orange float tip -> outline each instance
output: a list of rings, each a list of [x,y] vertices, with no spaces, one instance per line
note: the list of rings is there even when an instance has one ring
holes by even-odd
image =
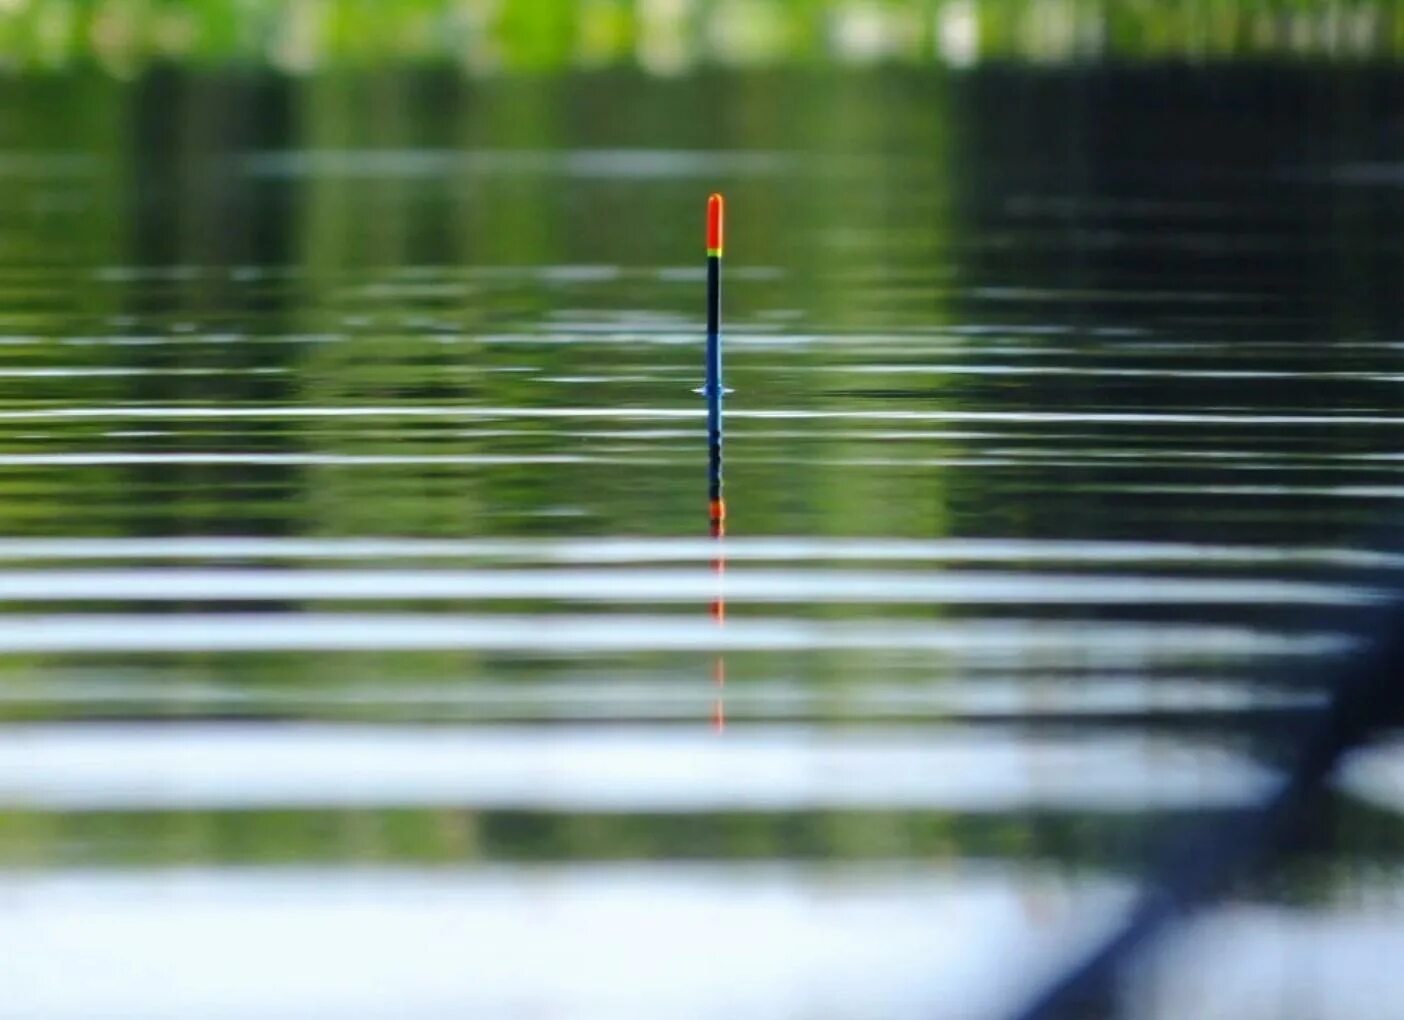
[[[709,196],[707,208],[707,238],[706,242],[708,255],[720,257],[723,253],[724,233],[724,199],[720,193],[714,193]]]

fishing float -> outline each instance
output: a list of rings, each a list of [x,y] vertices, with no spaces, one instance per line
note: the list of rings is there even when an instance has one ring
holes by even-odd
[[[723,494],[722,453],[723,434],[722,405],[724,391],[722,371],[721,302],[721,267],[724,237],[724,200],[722,194],[714,193],[708,197],[706,223],[707,286],[707,321],[705,379],[703,390],[707,405],[708,459],[708,512],[710,529],[714,538],[724,535],[726,512]]]
[[[724,222],[724,200],[721,194],[713,193],[708,197],[706,225],[707,285],[707,324],[704,395],[707,402],[708,456],[708,514],[710,535],[719,541],[712,565],[717,581],[716,597],[710,605],[711,616],[719,628],[725,624],[724,557],[720,540],[724,537],[726,511],[723,493],[722,454],[723,431],[722,404],[724,389],[722,373],[722,342],[720,326],[721,261],[723,254]],[[718,734],[724,732],[726,725],[725,702],[726,667],[725,656],[719,653],[714,660],[713,679],[716,689],[711,725]]]

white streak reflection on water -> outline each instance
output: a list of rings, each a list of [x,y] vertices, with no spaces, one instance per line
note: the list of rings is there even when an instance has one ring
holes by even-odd
[[[1394,736],[1385,738],[1353,752],[1346,757],[1340,768],[1339,785],[1353,795],[1376,806],[1398,814],[1404,814],[1404,739]]]
[[[714,572],[705,568],[660,570],[633,567],[620,569],[530,570],[191,570],[32,571],[0,573],[0,602],[101,600],[194,601],[453,599],[468,600],[545,599],[570,602],[700,603],[717,596],[720,583]],[[889,572],[743,568],[729,571],[724,582],[725,598],[734,603],[952,603],[962,605],[1041,604],[1086,605],[1130,603],[1145,605],[1367,605],[1383,600],[1385,591],[1339,584],[1253,579],[968,572]]]
[[[665,812],[839,808],[902,808],[995,813],[1035,807],[1093,811],[1142,811],[1152,808],[1222,807],[1247,804],[1267,790],[1272,772],[1215,745],[1136,734],[1042,738],[993,729],[886,729],[870,732],[753,725],[720,741],[711,733],[664,728],[477,728],[187,723],[179,727],[155,724],[32,725],[0,728],[0,803],[49,810],[171,810],[426,805],[573,811]]]
[[[25,962],[6,982],[5,1009],[10,1015],[42,1018],[339,1017],[378,1018],[491,1016],[724,1018],[774,1016],[957,1018],[989,1016],[1096,935],[1127,896],[1122,884],[973,862],[947,870],[897,861],[875,866],[625,864],[464,869],[244,870],[14,875],[0,879],[6,922],[0,929],[0,957]]]
[[[549,617],[489,614],[310,613],[184,614],[89,614],[0,617],[0,652],[212,652],[473,649],[535,653],[566,653],[653,650],[740,651],[829,651],[842,649],[941,651],[974,662],[1038,656],[1045,666],[1144,663],[1202,662],[1273,655],[1329,655],[1349,651],[1356,643],[1344,635],[1327,632],[1273,632],[1242,626],[1017,620],[976,620],[948,623],[851,623],[793,618],[733,620],[721,629],[711,620],[661,615],[553,615]]]
[[[861,363],[833,366],[828,370],[845,375],[990,376],[1004,376],[1134,378],[1164,379],[1169,378],[1217,379],[1253,382],[1292,379],[1404,382],[1404,374],[1354,371],[1237,369],[1197,369],[1171,363],[1155,367],[1115,367],[1084,365],[1021,365],[940,363],[910,364],[883,364]]]
[[[1039,448],[990,448],[984,456],[816,457],[769,458],[752,455],[732,459],[746,466],[887,468],[906,469],[954,467],[964,468],[1041,466],[1074,469],[1095,466],[1104,472],[1175,468],[1187,461],[1198,462],[1222,472],[1253,473],[1290,472],[1357,472],[1378,462],[1377,470],[1395,472],[1398,457],[1342,457],[1338,463],[1314,463],[1302,458],[1280,459],[1253,455],[1247,451],[1217,451],[1206,455],[1192,450],[1161,450],[1133,452],[1086,450],[1076,457],[1051,457]],[[448,466],[511,467],[521,465],[596,465],[665,467],[677,462],[672,450],[656,445],[657,454],[647,455],[622,449],[615,453],[499,454],[459,453],[406,454],[270,453],[256,451],[212,453],[129,452],[115,453],[77,452],[42,454],[0,454],[0,467],[193,466],[264,466],[419,467]],[[1352,496],[1399,496],[1401,486],[1347,486],[1325,487],[1206,485],[1191,487],[1164,486],[1162,491],[1234,494],[1241,492],[1288,493]],[[1129,484],[1115,488],[1127,492],[1160,491],[1157,487]],[[106,438],[141,438],[138,432],[108,432]]]
[[[194,538],[0,538],[0,560],[94,560],[127,559],[159,561],[188,559],[333,560],[358,559],[506,559],[524,563],[623,563],[712,562],[718,548],[714,541],[693,538],[423,539],[392,537],[334,538],[255,538],[221,536]],[[1254,567],[1296,565],[1373,569],[1404,566],[1404,556],[1369,548],[1231,545],[1161,542],[988,539],[856,539],[789,537],[728,537],[724,547],[728,562],[838,562],[842,561],[1034,564],[1161,565]]]
[[[1281,1020],[1285,1017],[1309,1016],[1316,1020],[1395,1020],[1404,1001],[1404,980],[1397,962],[1404,957],[1404,911],[1400,911],[1400,876],[1386,871],[1383,881],[1372,880],[1350,897],[1305,909],[1261,904],[1233,905],[1216,910],[1176,935],[1169,945],[1143,965],[1127,994],[1138,1020]]]
[[[375,150],[313,149],[297,152],[272,151],[253,153],[243,159],[243,171],[251,176],[270,178],[362,179],[408,180],[468,175],[545,175],[554,177],[616,179],[638,181],[662,178],[711,179],[716,175],[771,176],[816,167],[811,153],[746,150],[727,151],[648,148],[534,149],[423,149]],[[829,169],[862,166],[862,160],[822,160]]]
[[[368,466],[493,465],[499,466],[604,463],[647,463],[646,458],[571,454],[439,454],[415,455],[333,454],[329,453],[307,454],[243,452],[237,453],[123,453],[0,454],[0,467],[71,467],[94,466],[185,465],[277,466],[353,465]]]
[[[457,405],[353,405],[333,407],[290,406],[126,405],[0,410],[0,420],[167,419],[241,419],[390,418],[485,419],[704,420],[705,409],[678,407],[517,407]],[[1153,412],[1087,411],[1078,412],[914,410],[827,410],[800,408],[755,410],[738,408],[727,410],[728,420],[808,420],[959,422],[1185,425],[1209,424],[1254,427],[1289,425],[1404,425],[1404,414],[1342,412],[1335,414],[1220,412]]]
[[[43,872],[0,876],[6,923],[0,930],[0,955],[13,962],[6,988],[6,1014],[52,1020],[121,1016],[249,1018],[275,1016],[389,1018],[529,1015],[546,1018],[805,1016],[989,1020],[1002,1014],[1037,981],[1066,963],[1103,931],[1130,897],[1122,881],[971,861],[947,868],[891,860],[878,866],[610,864],[460,868],[419,871],[402,868]],[[1322,1020],[1390,1020],[1404,992],[1394,962],[1404,950],[1404,927],[1397,907],[1332,903],[1307,910],[1250,905],[1223,908],[1183,930],[1138,973],[1130,998],[1141,1020],[1280,1020],[1287,990]],[[1373,890],[1376,898],[1397,899],[1396,880]],[[231,981],[230,956],[237,957],[239,981]]]

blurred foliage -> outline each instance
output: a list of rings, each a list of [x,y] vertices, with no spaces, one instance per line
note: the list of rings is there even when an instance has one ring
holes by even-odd
[[[412,61],[460,66],[471,73],[532,72],[633,65],[658,74],[678,73],[699,65],[759,66],[801,62],[970,64],[991,60],[1075,61],[1108,57],[1209,59],[1234,56],[1376,57],[1404,52],[1404,17],[1397,3],[1366,0],[1187,0],[1153,3],[1138,0],[708,0],[401,0],[0,0],[0,64],[14,71],[47,71],[94,63],[116,74],[133,74],[152,62],[232,63],[308,72],[323,67]]]
[[[6,867],[63,866],[222,866],[423,864],[442,865],[502,861],[544,863],[579,861],[719,860],[738,861],[762,859],[832,863],[883,860],[922,860],[933,866],[973,859],[1042,861],[1057,867],[1139,873],[1165,833],[1184,826],[1190,818],[1180,813],[1133,814],[1057,812],[970,814],[887,811],[706,812],[662,815],[582,814],[472,810],[446,807],[349,810],[273,810],[217,812],[78,812],[57,814],[17,810],[0,810],[0,864]],[[1282,878],[1264,880],[1275,894],[1303,904],[1324,901],[1344,883],[1368,887],[1373,876],[1392,874],[1404,846],[1404,827],[1398,816],[1344,800],[1330,804],[1318,842]],[[1338,856],[1342,843],[1351,846],[1349,856]]]
[[[136,865],[339,863],[454,863],[472,861],[554,862],[576,860],[738,860],[839,861],[921,859],[937,862],[963,855],[985,858],[1043,859],[1081,867],[1096,865],[1136,871],[1157,824],[1183,823],[1183,815],[1168,813],[1154,818],[1053,812],[995,815],[870,810],[662,814],[594,814],[426,808],[420,809],[194,812],[76,812],[59,815],[19,810],[0,811],[0,866],[32,866],[39,862],[77,866],[118,863]],[[1384,828],[1398,837],[1398,824]]]

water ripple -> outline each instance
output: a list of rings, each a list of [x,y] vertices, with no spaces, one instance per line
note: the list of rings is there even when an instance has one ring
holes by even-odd
[[[328,806],[443,805],[559,811],[668,812],[834,808],[919,808],[969,812],[998,812],[1037,806],[1074,810],[1116,811],[1243,804],[1267,789],[1273,773],[1214,745],[1130,735],[1052,739],[999,731],[941,730],[862,732],[751,726],[720,743],[711,733],[670,729],[450,728],[187,723],[178,728],[158,725],[15,726],[0,728],[0,803],[50,810],[190,810]]]

